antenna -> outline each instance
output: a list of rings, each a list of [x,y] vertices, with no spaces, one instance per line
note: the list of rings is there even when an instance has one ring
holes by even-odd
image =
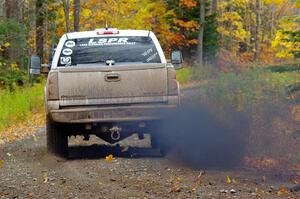
[[[106,24],[105,29],[108,30],[108,24],[106,19]]]

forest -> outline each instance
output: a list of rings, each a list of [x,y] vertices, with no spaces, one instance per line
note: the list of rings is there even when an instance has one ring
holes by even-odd
[[[143,29],[155,31],[167,55],[173,49],[179,49],[183,51],[188,65],[203,65],[212,64],[223,70],[233,70],[238,68],[247,67],[253,63],[258,64],[270,64],[286,62],[296,62],[299,55],[299,22],[300,2],[296,0],[206,0],[199,1],[191,0],[108,0],[101,1],[92,0],[2,0],[0,6],[0,28],[1,36],[0,40],[1,52],[0,58],[1,72],[5,76],[6,72],[12,70],[19,76],[22,70],[28,68],[28,56],[36,54],[43,58],[43,63],[48,63],[52,50],[62,35],[67,32],[92,30],[105,27],[106,25],[120,29]],[[2,76],[2,86],[9,84],[9,80]]]

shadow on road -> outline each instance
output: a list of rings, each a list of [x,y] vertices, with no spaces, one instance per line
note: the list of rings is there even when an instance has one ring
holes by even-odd
[[[104,158],[109,155],[111,154],[115,157],[134,158],[140,158],[145,157],[149,158],[154,157],[161,157],[160,151],[156,149],[140,147],[133,147],[125,148],[118,145],[114,146],[106,145],[93,144],[95,145],[85,146],[70,146],[68,152],[68,159],[99,159]]]

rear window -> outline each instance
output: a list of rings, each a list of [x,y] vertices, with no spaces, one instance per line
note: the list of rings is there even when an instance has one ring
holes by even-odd
[[[106,37],[88,38],[67,40],[64,45],[59,58],[58,66],[75,66],[79,64],[100,63],[106,64],[106,61],[110,60],[114,61],[115,64],[123,62],[129,62],[152,63],[161,63],[161,60],[155,45],[150,37],[120,37],[112,36],[110,37]]]

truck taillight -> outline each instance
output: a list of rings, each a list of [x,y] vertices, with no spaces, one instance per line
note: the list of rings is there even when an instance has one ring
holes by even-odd
[[[178,89],[179,89],[178,86],[178,81],[176,79],[176,72],[174,68],[173,67],[169,67],[168,70],[168,95],[177,95],[179,94]]]
[[[96,29],[97,33],[96,31],[97,35],[106,35],[115,34],[119,34],[119,30],[118,30],[115,28],[107,28],[103,29]]]
[[[47,83],[46,93],[47,95],[47,100],[57,100],[59,99],[58,86],[58,73],[56,72],[50,72],[48,76]]]

